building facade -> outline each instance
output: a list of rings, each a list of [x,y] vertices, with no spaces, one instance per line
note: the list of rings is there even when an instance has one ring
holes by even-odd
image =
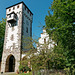
[[[41,37],[38,39],[37,50],[39,53],[41,50],[45,50],[46,53],[49,49],[49,51],[53,51],[54,46],[57,45],[52,39],[51,36],[50,38],[48,32],[47,34],[45,27],[43,30],[43,33],[41,33]]]
[[[1,72],[17,72],[15,71],[19,70],[20,61],[22,57],[22,50],[24,50],[25,52],[26,48],[25,50],[23,46],[25,46],[22,40],[23,38],[24,36],[24,38],[27,37],[32,37],[32,26],[33,14],[25,4],[24,2],[19,2],[21,3],[18,3],[7,8],[6,9],[6,19],[7,17],[6,24],[5,36],[4,45],[2,57],[1,70]]]

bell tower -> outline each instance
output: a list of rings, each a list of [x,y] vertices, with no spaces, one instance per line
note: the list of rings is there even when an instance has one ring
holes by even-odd
[[[22,36],[27,37],[32,37],[32,26],[33,14],[25,4],[24,2],[19,2],[21,3],[18,3],[7,8],[6,9],[6,19],[7,17],[6,24],[5,36],[4,45],[2,57],[1,70],[1,72],[16,72],[19,68],[19,64],[22,56],[21,51],[26,49],[22,48],[22,44],[23,46],[24,44],[22,40]]]

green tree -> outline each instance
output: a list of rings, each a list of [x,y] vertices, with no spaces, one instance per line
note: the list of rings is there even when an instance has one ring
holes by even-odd
[[[0,62],[1,60],[3,48],[4,38],[5,33],[5,29],[6,19],[3,19],[3,17],[1,22],[0,20]]]
[[[56,40],[54,41],[58,44],[57,45],[54,49],[55,52],[59,54],[63,54],[64,57],[65,55],[65,64],[66,62],[65,67],[68,68],[69,68],[70,74],[73,75],[75,71],[75,1],[73,0],[53,0],[52,6],[50,7],[50,11],[48,11],[49,15],[46,16],[45,19],[47,32],[49,33],[53,40]],[[52,15],[50,12],[51,10],[53,13]]]
[[[64,57],[62,54],[57,54],[57,53],[54,53],[54,51],[52,51],[53,50],[53,48],[48,49],[48,45],[49,45],[49,43],[53,43],[48,41],[47,43],[44,43],[44,44],[40,44],[37,42],[35,41],[32,38],[28,40],[31,40],[31,42],[30,41],[25,41],[26,46],[24,46],[27,51],[29,49],[29,51],[25,52],[26,56],[23,58],[23,60],[21,61],[21,64],[23,64],[25,66],[28,64],[29,60],[32,66],[32,70],[38,71],[37,70],[40,70],[40,69],[48,69],[49,70],[49,69],[60,69],[61,66],[61,69],[65,66],[63,66],[64,64],[60,65],[64,61],[65,58]],[[34,46],[31,44],[34,43],[34,42],[37,43],[39,47],[41,46],[41,49],[40,50],[36,50],[36,48],[34,48]],[[24,51],[23,52],[24,53]],[[28,38],[27,38],[28,39]],[[24,40],[23,40],[24,41]],[[42,46],[41,45],[42,45]],[[63,61],[62,60],[63,60]]]
[[[32,39],[33,38],[27,37],[27,40],[26,38],[22,41],[25,42],[26,46],[25,44],[24,49],[29,50],[26,52],[23,51],[22,53],[26,54],[26,55],[21,62],[21,65],[22,63],[25,67],[27,65],[29,61],[30,61],[30,62],[32,66],[32,70],[46,69],[47,68],[47,64],[46,64],[48,60],[47,56],[50,54],[47,55],[48,51],[47,53],[48,50],[46,49],[48,49],[46,44],[43,45],[41,50],[39,51],[41,52],[37,51],[36,47],[34,47],[35,45],[33,47],[34,42],[35,43],[39,44],[38,43],[37,41]]]
[[[31,59],[33,59],[32,55],[33,57],[35,52],[36,54],[36,48],[34,46],[36,45],[34,45],[36,41],[31,38],[33,37],[24,37],[23,35],[22,42],[23,40],[22,49],[22,54],[26,54],[25,55],[21,61],[20,63],[22,64],[19,64],[24,66],[22,67],[24,67],[28,66],[28,62],[31,62],[32,63]],[[34,58],[34,60],[35,60],[35,59]]]

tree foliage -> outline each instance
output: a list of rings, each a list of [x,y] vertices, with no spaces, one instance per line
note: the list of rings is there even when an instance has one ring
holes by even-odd
[[[32,70],[36,70],[45,69],[49,69],[47,70],[52,69],[63,69],[64,67],[64,63],[61,62],[65,61],[65,57],[61,54],[58,54],[51,50],[54,50],[52,48],[48,49],[48,44],[44,43],[45,44],[42,44],[40,52],[39,50],[36,50],[36,47],[35,49],[33,45],[31,44],[35,42],[35,43],[39,44],[39,43],[32,39],[31,40],[33,41],[29,42],[29,41],[24,42],[28,45],[24,48],[28,49],[26,50],[31,49],[29,51],[25,52],[25,56],[21,62],[21,64],[25,65],[24,66],[28,65],[28,62],[30,62],[31,67],[32,65]],[[48,43],[48,42],[47,41],[47,43]],[[30,47],[31,47],[31,48],[30,49]],[[59,57],[60,57],[60,58],[59,59]],[[62,64],[62,65],[61,66],[61,64]]]
[[[26,60],[22,62],[26,63],[29,61],[31,62],[32,68],[33,70],[44,69],[65,69],[69,71],[70,72],[69,75],[74,75],[75,73],[75,1],[73,0],[53,0],[52,6],[48,9],[51,9],[47,12],[50,14],[46,16],[45,19],[46,25],[46,29],[48,33],[52,39],[53,40],[57,43],[57,47],[56,45],[53,49],[53,51],[50,49],[48,49],[46,44],[43,45],[43,47],[39,53],[34,47],[30,48],[32,49],[28,51],[25,58]],[[54,13],[52,14],[51,15],[51,10]],[[32,46],[32,43],[30,46],[26,46],[28,47]],[[29,60],[28,58],[29,56]],[[27,62],[26,61],[27,59]]]
[[[75,69],[75,1],[73,0],[54,0],[51,7],[50,8],[49,15],[46,16],[45,19],[47,32],[49,33],[53,40],[54,39],[58,45],[56,45],[58,46],[54,48],[54,51],[59,54],[63,54],[64,57],[65,55],[65,61],[66,65],[65,63],[66,66],[64,67],[69,68],[71,74],[75,72],[74,69],[75,71],[74,67]],[[50,13],[50,11],[53,11],[53,14]]]
[[[2,19],[2,21],[0,21],[0,60],[1,60],[3,48],[4,38],[5,33],[5,29],[6,19]]]

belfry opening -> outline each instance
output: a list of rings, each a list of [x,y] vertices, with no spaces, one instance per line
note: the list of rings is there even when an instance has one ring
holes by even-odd
[[[14,72],[15,70],[15,59],[13,55],[12,55],[8,56],[8,58],[6,60],[5,72]]]

